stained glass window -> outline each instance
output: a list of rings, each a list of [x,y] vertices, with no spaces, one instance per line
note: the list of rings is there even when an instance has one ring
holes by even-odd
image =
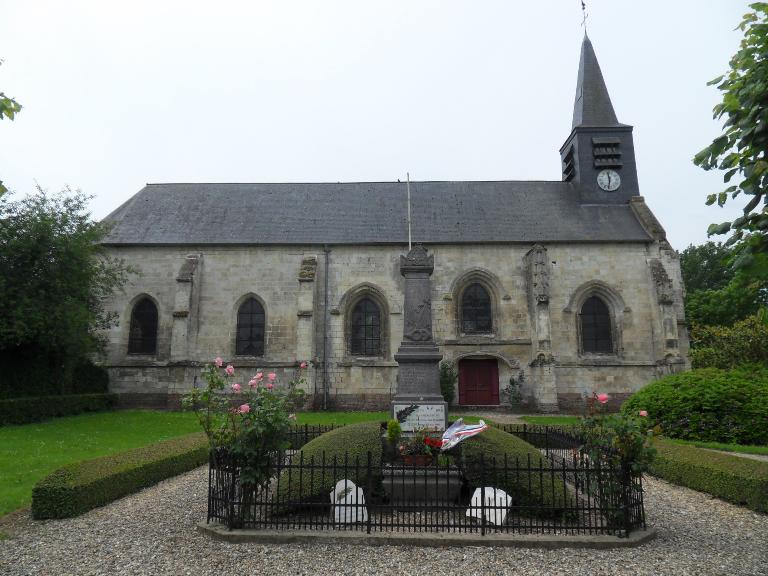
[[[244,302],[239,308],[237,318],[236,349],[236,355],[257,356],[263,356],[264,352],[265,320],[264,308],[257,299],[251,297]]]
[[[128,352],[131,354],[155,354],[157,347],[158,315],[157,308],[151,299],[145,297],[135,304],[132,311],[129,334],[129,341]]]
[[[380,309],[374,301],[368,298],[362,298],[354,307],[352,312],[350,328],[351,328],[350,348],[351,354],[365,356],[378,356],[381,352],[381,316]]]
[[[611,330],[611,320],[608,308],[604,302],[598,296],[593,296],[586,300],[582,307],[580,316],[582,348],[583,352],[592,353],[613,353],[613,346]]]
[[[492,330],[492,322],[491,301],[489,293],[482,285],[475,283],[467,287],[462,294],[461,313],[461,320],[462,332],[466,334],[479,333],[490,333]]]

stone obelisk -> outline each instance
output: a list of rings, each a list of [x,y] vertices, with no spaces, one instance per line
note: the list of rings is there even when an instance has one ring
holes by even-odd
[[[434,342],[432,329],[431,292],[430,277],[434,269],[434,256],[428,254],[424,247],[417,244],[404,256],[400,256],[400,271],[405,279],[404,316],[404,328],[403,341],[394,357],[399,366],[397,393],[392,402],[392,416],[400,420],[404,432],[425,427],[444,430],[447,424],[447,404],[444,400],[440,388],[439,365],[442,355]]]

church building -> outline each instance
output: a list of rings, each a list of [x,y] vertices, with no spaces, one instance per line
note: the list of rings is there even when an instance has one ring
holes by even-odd
[[[347,183],[207,184],[149,184],[106,218],[113,228],[105,243],[110,253],[141,271],[106,306],[119,315],[119,324],[108,332],[106,363],[112,387],[125,406],[178,406],[180,396],[201,382],[200,368],[219,355],[234,366],[244,383],[259,369],[276,373],[283,384],[293,377],[302,361],[308,361],[306,391],[314,406],[336,409],[387,409],[397,390],[398,364],[393,357],[403,336],[404,280],[399,271],[400,257],[409,251],[406,182],[353,182]],[[431,285],[432,330],[444,362],[453,362],[458,372],[454,403],[463,406],[493,406],[514,403],[527,410],[576,412],[593,391],[608,393],[616,404],[657,377],[688,367],[682,284],[678,257],[639,191],[631,126],[618,122],[590,41],[585,37],[581,49],[572,127],[560,150],[561,181],[430,181],[409,183],[414,238],[435,259]]]

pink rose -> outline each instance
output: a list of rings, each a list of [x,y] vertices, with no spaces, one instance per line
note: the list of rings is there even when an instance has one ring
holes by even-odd
[[[238,410],[241,414],[246,414],[250,412],[250,405],[248,404],[244,404],[240,406]]]
[[[307,367],[307,362],[305,361],[303,362],[301,362],[300,367],[302,369],[306,369]]]
[[[215,365],[220,368],[223,364],[223,359],[220,357],[216,357],[214,361]]]
[[[270,381],[274,381],[276,379],[276,375],[273,371],[271,374],[270,372],[267,376]]]
[[[643,417],[647,417],[648,416],[648,412],[645,410],[640,410],[639,412],[639,416]]]
[[[607,403],[609,399],[609,395],[605,393],[602,393],[597,396],[598,401],[602,404],[606,404]]]
[[[274,386],[270,381],[266,386],[267,389],[271,390],[275,387]]]
[[[225,369],[226,374],[230,376],[232,376],[234,373],[234,367],[231,365],[227,365],[227,366]]]
[[[263,379],[263,374],[262,372],[258,372],[254,377],[255,380],[260,381]]]
[[[234,383],[231,387],[233,391],[237,393],[241,391],[241,385],[238,383]]]
[[[259,381],[256,379],[254,378],[249,381],[249,385],[251,388],[255,388],[259,385]]]

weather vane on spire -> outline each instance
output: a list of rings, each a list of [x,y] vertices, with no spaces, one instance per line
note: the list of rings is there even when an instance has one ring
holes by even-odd
[[[586,5],[584,0],[581,0],[581,7],[583,15],[582,26],[584,27],[585,33],[586,35],[587,28],[587,24],[586,24],[588,16]]]

